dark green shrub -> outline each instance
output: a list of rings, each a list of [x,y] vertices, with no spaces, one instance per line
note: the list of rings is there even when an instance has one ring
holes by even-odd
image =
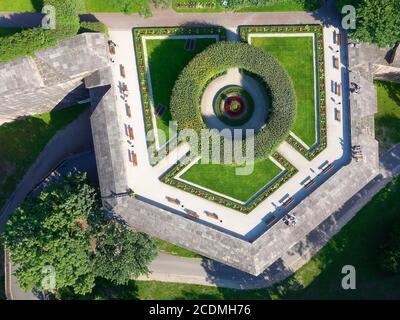
[[[379,253],[378,263],[382,271],[389,273],[396,274],[400,274],[400,224],[397,222],[387,238],[381,247]]]
[[[103,33],[107,35],[108,35],[108,27],[104,24],[100,22],[89,22],[83,21],[85,22],[81,22],[80,25],[79,33],[92,32],[96,32]]]
[[[56,45],[60,37],[52,30],[47,30],[40,28],[34,28],[32,29],[27,29],[12,35],[1,38],[0,45],[0,61],[7,61],[12,60],[20,56],[28,56],[33,55],[36,51],[46,47],[48,47]]]
[[[85,13],[85,7],[84,0],[67,0],[69,1],[61,0],[44,0],[43,5],[49,5],[54,6],[56,10],[56,29],[57,33],[59,33],[61,37],[66,36],[72,36],[77,34],[79,30],[80,26],[79,14]]]

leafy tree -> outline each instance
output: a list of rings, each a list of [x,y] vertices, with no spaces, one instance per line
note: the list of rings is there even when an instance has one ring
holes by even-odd
[[[76,294],[84,294],[90,292],[94,285],[94,276],[92,272],[88,252],[90,248],[90,228],[87,222],[90,215],[100,215],[99,208],[96,198],[95,190],[86,184],[84,176],[74,175],[68,175],[62,183],[56,183],[51,185],[37,196],[33,196],[26,199],[20,208],[16,210],[7,224],[4,239],[5,246],[11,253],[11,258],[19,267],[16,272],[16,276],[21,286],[27,290],[33,289],[44,290],[42,283],[44,277],[43,268],[48,265],[54,267],[56,274],[56,288],[73,287]]]
[[[400,224],[397,223],[380,249],[379,258],[379,264],[382,271],[389,273],[396,274],[400,274]]]
[[[136,278],[142,274],[149,274],[148,264],[154,259],[156,252],[156,244],[146,234],[140,233],[134,233],[128,230],[125,226],[111,221],[103,230],[96,240],[96,251],[94,259],[94,266],[97,276],[107,279],[118,285],[127,284],[131,278]]]
[[[380,47],[393,46],[400,40],[400,1],[396,0],[341,0],[337,2],[337,6],[340,12],[343,6],[347,4],[354,5],[356,9],[356,29],[350,32],[351,37],[362,42],[373,43]]]
[[[16,210],[7,224],[4,236],[4,244],[11,253],[11,258],[18,266],[16,276],[21,286],[26,290],[34,289],[55,293],[66,290],[78,295],[83,295],[91,292],[95,284],[95,276],[101,276],[114,281],[118,284],[126,282],[130,276],[137,276],[143,273],[148,273],[147,265],[155,256],[155,246],[151,239],[140,233],[129,232],[126,227],[105,219],[95,189],[86,183],[86,174],[68,174],[62,181],[51,184],[37,196],[28,197],[21,206]],[[55,287],[53,291],[46,287],[44,270],[45,266],[51,266],[55,272]]]

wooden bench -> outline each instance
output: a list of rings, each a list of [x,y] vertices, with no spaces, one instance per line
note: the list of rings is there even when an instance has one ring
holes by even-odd
[[[341,84],[338,84],[337,89],[337,95],[340,96],[341,96]]]
[[[219,220],[219,216],[216,214],[208,211],[204,211],[204,212],[207,216],[207,217],[217,220]]]
[[[278,221],[280,220],[280,218],[275,216],[272,216],[265,222],[269,228],[271,226],[274,224]]]
[[[333,167],[334,166],[333,163],[331,163],[323,169],[322,172],[325,173],[329,172]]]
[[[130,119],[131,117],[131,109],[129,105],[127,104],[125,105],[126,109],[126,114]]]
[[[181,203],[178,199],[166,196],[167,201],[176,205],[180,205]]]
[[[187,215],[193,218],[197,218],[195,219],[199,218],[199,216],[195,211],[188,209],[184,209],[184,210],[186,214]]]
[[[130,140],[134,140],[133,128],[130,126],[128,126],[128,135]]]
[[[134,154],[133,150],[131,153],[131,157],[133,166],[137,166],[137,156],[135,152]]]
[[[294,200],[292,196],[291,198],[287,199],[283,204],[283,205],[285,208],[289,206]]]
[[[335,108],[335,120],[339,122],[341,122],[341,111],[339,109]]]
[[[308,189],[309,188],[315,183],[315,182],[314,178],[312,181],[311,179],[308,183],[304,185],[304,188]]]
[[[336,44],[339,46],[341,46],[341,35],[342,34],[338,33],[336,35]]]
[[[125,69],[123,65],[121,63],[120,66],[120,74],[124,79],[126,75],[125,73]]]

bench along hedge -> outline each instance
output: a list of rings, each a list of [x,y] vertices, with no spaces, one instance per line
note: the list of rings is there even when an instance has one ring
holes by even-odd
[[[239,68],[256,75],[263,81],[271,102],[269,115],[265,125],[255,134],[254,139],[255,148],[254,152],[256,158],[266,157],[271,154],[280,143],[287,138],[294,121],[296,110],[296,100],[293,85],[287,73],[275,58],[261,50],[245,43],[229,42],[220,42],[209,47],[194,58],[183,70],[173,88],[171,99],[171,114],[173,119],[177,121],[178,131],[184,129],[193,129],[197,131],[206,128],[201,112],[200,103],[202,94],[209,79],[231,68]],[[245,148],[245,140],[242,147]]]

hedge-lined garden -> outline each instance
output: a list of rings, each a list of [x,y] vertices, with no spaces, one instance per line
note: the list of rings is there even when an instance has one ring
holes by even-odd
[[[294,26],[289,25],[285,26],[250,26],[240,27],[239,34],[242,42],[248,42],[248,34],[267,33],[314,33],[316,38],[316,48],[317,64],[318,68],[317,73],[317,86],[318,90],[317,94],[318,110],[317,118],[318,124],[318,142],[310,149],[305,148],[297,139],[290,135],[287,137],[286,141],[290,144],[305,157],[309,160],[312,160],[326,148],[327,144],[326,113],[325,77],[324,58],[323,33],[323,27],[320,25],[308,25]]]
[[[204,51],[196,56],[184,69],[175,84],[171,98],[171,110],[172,118],[177,121],[178,131],[184,129],[193,129],[199,132],[206,127],[201,114],[200,102],[202,94],[209,79],[231,68],[239,68],[257,75],[264,81],[266,91],[270,97],[271,105],[269,111],[268,121],[254,136],[255,151],[254,149],[255,158],[268,157],[281,142],[286,139],[293,124],[296,111],[296,99],[292,83],[288,75],[275,58],[259,49],[245,43],[227,42],[220,42],[209,47]],[[243,148],[246,144],[244,139]]]
[[[270,186],[261,192],[247,203],[244,205],[241,204],[196,187],[176,179],[175,178],[179,173],[182,170],[186,167],[187,164],[179,163],[164,175],[161,179],[162,182],[185,191],[201,197],[207,200],[212,201],[243,213],[249,213],[285,183],[294,175],[297,173],[297,169],[291,164],[281,155],[276,152],[271,156],[282,165],[286,169],[285,173]]]
[[[78,15],[85,12],[85,5],[83,0],[70,0],[67,2],[63,0],[43,0],[43,5],[53,5],[56,9],[56,30],[39,28],[26,29],[8,36],[2,37],[0,44],[0,62],[9,61],[21,56],[29,56],[34,55],[36,51],[49,47],[56,46],[59,41],[77,35],[80,31],[99,32],[106,32],[107,28],[100,23],[80,22]]]
[[[175,36],[198,35],[217,35],[220,40],[226,40],[226,30],[220,27],[196,27],[178,28],[180,27],[172,28],[160,28],[138,28],[133,30],[134,41],[138,75],[139,75],[141,95],[144,113],[145,128],[147,133],[148,132],[155,129],[152,120],[151,100],[149,93],[149,85],[146,73],[145,53],[144,51],[142,37],[145,36]]]

